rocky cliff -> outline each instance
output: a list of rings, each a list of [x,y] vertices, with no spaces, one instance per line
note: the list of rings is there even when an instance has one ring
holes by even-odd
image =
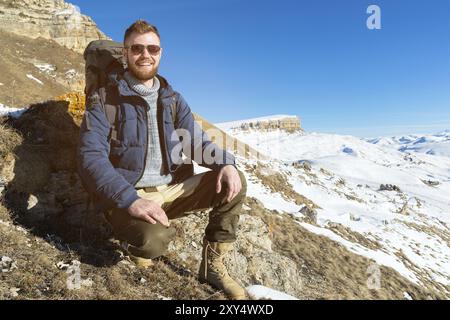
[[[75,51],[81,53],[89,42],[93,40],[108,38],[97,27],[94,21],[89,17],[81,14],[79,8],[62,0],[0,0],[0,29],[23,36],[29,37],[34,39],[40,37],[47,39],[53,40],[59,44]]]
[[[304,131],[301,126],[300,118],[296,116],[286,115],[277,115],[275,116],[265,117],[245,120],[218,124],[221,129],[228,130],[237,130],[243,132],[253,130],[257,130],[265,132],[279,130],[291,133],[300,131]]]
[[[242,125],[241,129],[247,130],[251,128],[254,128],[259,130],[268,131],[272,130],[279,129],[289,132],[293,132],[301,130],[300,121],[298,117],[288,117],[276,120],[260,121],[252,122]]]

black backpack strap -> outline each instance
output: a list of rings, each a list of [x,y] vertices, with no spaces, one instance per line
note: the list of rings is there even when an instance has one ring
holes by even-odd
[[[111,130],[110,131],[109,140],[113,139],[117,140],[118,136],[117,125],[117,113],[118,105],[116,104],[111,104],[110,101],[111,99],[106,100],[106,88],[102,86],[99,90],[99,94],[102,106],[103,106],[106,117],[110,125]]]

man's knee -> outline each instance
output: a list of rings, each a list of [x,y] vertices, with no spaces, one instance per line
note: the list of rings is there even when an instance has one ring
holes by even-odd
[[[232,203],[236,203],[243,202],[245,199],[247,191],[247,185],[245,177],[242,171],[238,170],[239,175],[241,182],[241,190],[236,195],[232,201]]]
[[[240,204],[244,202],[246,196],[247,190],[247,185],[245,177],[243,173],[239,170],[238,171],[241,182],[241,189],[235,196],[231,202],[227,202],[225,201],[227,197],[227,189],[222,190],[220,206],[221,208],[230,209],[235,207]]]
[[[130,245],[129,250],[131,254],[144,258],[151,259],[158,257],[162,255],[167,251],[169,243],[172,241],[175,235],[175,230],[172,226],[168,228],[159,223],[153,225],[147,223],[147,227],[141,231]]]
[[[238,196],[243,199],[245,198],[247,191],[247,184],[245,176],[242,171],[238,170],[239,175],[241,182],[242,187],[240,191],[237,196]]]

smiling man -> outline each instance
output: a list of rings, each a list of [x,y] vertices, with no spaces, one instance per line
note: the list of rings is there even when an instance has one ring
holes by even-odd
[[[127,68],[121,72],[110,72],[106,86],[95,91],[88,101],[80,133],[80,141],[78,157],[79,173],[85,187],[94,197],[98,207],[103,211],[126,252],[136,264],[143,267],[150,266],[153,259],[164,254],[175,234],[175,229],[170,226],[169,220],[184,216],[189,213],[210,208],[209,221],[205,231],[199,276],[200,282],[206,282],[223,291],[232,299],[246,299],[245,290],[229,275],[223,261],[224,255],[232,249],[232,244],[236,239],[236,231],[239,215],[246,192],[245,176],[236,169],[234,156],[220,149],[209,140],[207,136],[194,120],[191,110],[181,95],[172,89],[166,80],[157,73],[163,52],[158,31],[155,27],[139,19],[125,31],[123,55]],[[201,165],[212,170],[201,174],[194,175],[192,163],[189,158],[180,163],[179,136],[180,131],[184,132],[182,142],[190,141],[187,154],[194,155],[213,150],[213,162],[194,159]],[[111,125],[105,112],[107,105],[115,105],[115,124]],[[103,95],[100,99],[91,98]]]

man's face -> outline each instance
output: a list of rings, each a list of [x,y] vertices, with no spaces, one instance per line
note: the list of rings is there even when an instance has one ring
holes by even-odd
[[[158,53],[150,53],[146,46],[153,45],[160,46],[160,40],[156,34],[152,32],[143,34],[133,33],[127,38],[123,52],[125,58],[128,65],[128,68],[136,78],[142,81],[147,81],[153,78],[157,74],[162,52],[162,48]],[[131,48],[134,45],[142,45],[146,47],[140,54]]]

